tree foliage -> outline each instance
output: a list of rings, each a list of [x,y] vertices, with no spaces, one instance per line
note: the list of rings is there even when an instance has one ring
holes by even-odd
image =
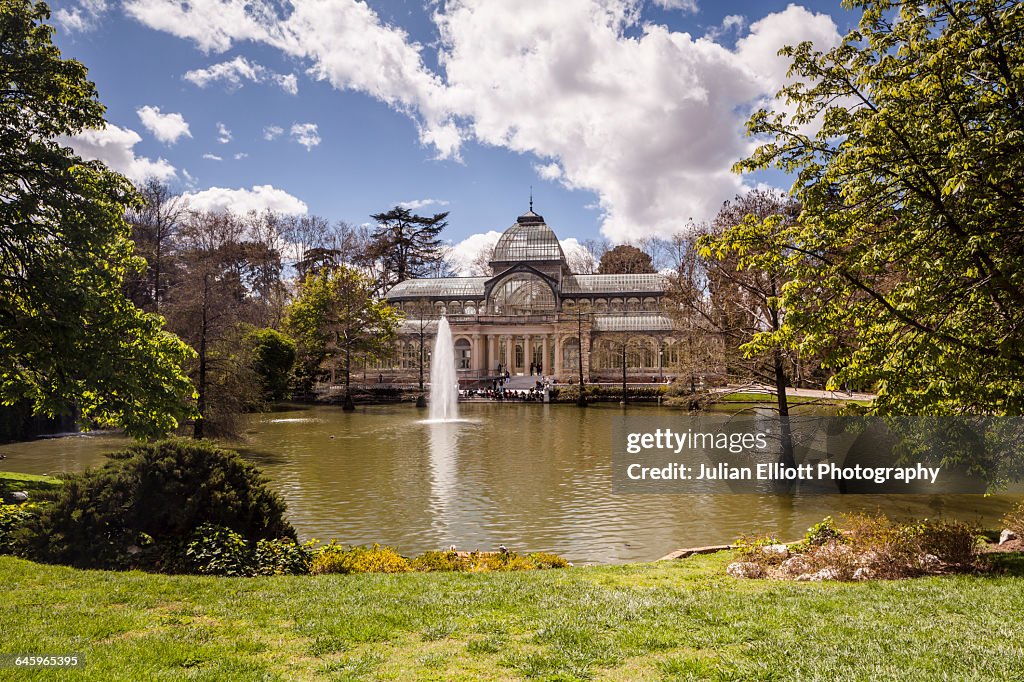
[[[601,255],[597,271],[600,274],[633,274],[656,273],[651,256],[637,247],[626,244],[622,244],[608,250]]]
[[[344,265],[340,265],[331,270],[308,275],[302,284],[298,296],[289,307],[286,326],[297,342],[307,376],[324,366],[333,373],[336,368],[342,369],[346,390],[346,402],[350,401],[351,372],[357,360],[383,359],[392,355],[400,317],[397,310],[374,296],[374,283],[358,270]]]
[[[437,270],[438,266],[444,264],[445,251],[439,236],[441,231],[447,226],[447,212],[436,214],[430,217],[414,214],[410,209],[397,206],[391,210],[371,216],[377,223],[369,240],[366,255],[367,259],[378,264],[380,270],[378,283],[380,291],[385,291],[396,284],[411,278],[425,276]]]
[[[141,265],[134,257],[124,212],[136,197],[130,183],[98,162],[84,162],[58,141],[60,137],[104,126],[103,109],[81,63],[63,59],[51,42],[52,28],[45,24],[50,12],[45,4],[25,0],[0,0],[0,81],[5,85],[0,95],[0,403],[9,405],[23,399],[31,402],[37,412],[53,415],[77,408],[85,419],[106,426],[120,425],[136,436],[154,436],[172,429],[189,411],[187,400],[193,391],[181,368],[190,353],[185,345],[162,329],[160,319],[142,312],[125,298],[122,289],[126,276]]]
[[[786,110],[757,112],[748,123],[749,133],[769,138],[737,169],[755,170],[774,166],[798,174],[793,191],[803,208],[800,220],[772,236],[782,248],[753,265],[769,265],[782,254],[794,275],[781,294],[789,313],[786,329],[760,337],[768,344],[800,327],[802,350],[822,353],[837,372],[831,384],[878,385],[877,410],[892,414],[952,413],[1021,414],[1024,409],[1024,133],[1024,4],[1007,0],[896,2],[889,0],[851,0],[846,4],[864,11],[859,26],[826,54],[806,43],[785,49],[796,82],[781,91]]]

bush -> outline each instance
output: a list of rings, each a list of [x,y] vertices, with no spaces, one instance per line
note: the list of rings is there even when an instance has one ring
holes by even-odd
[[[1003,523],[1006,528],[1016,533],[1019,538],[1024,538],[1024,502],[1021,502],[1004,516]]]
[[[467,570],[467,562],[461,558],[456,551],[428,551],[410,561],[411,570],[423,572],[448,571],[462,571]]]
[[[228,528],[211,524],[202,524],[193,534],[193,539],[187,546],[185,553],[186,564],[190,572],[213,575],[238,576],[248,576],[254,574],[253,557],[248,543],[242,535]]]
[[[23,544],[19,536],[20,529],[24,528],[38,511],[38,505],[30,502],[18,504],[0,504],[0,554],[20,554]]]
[[[922,552],[936,556],[942,561],[950,564],[965,565],[972,563],[975,557],[978,544],[978,534],[977,530],[966,524],[956,521],[934,521],[930,520],[921,524],[919,532],[919,543]]]
[[[314,541],[302,544],[288,538],[280,539],[262,539],[257,542],[255,550],[254,564],[256,575],[294,575],[310,573],[312,558],[312,548]]]
[[[88,568],[141,568],[180,571],[183,553],[199,527],[209,523],[233,531],[252,544],[261,539],[295,538],[295,531],[284,518],[285,506],[279,496],[268,488],[265,477],[237,454],[209,443],[175,439],[147,445],[136,445],[110,455],[106,464],[67,477],[50,504],[44,506],[30,524],[29,556],[39,560]]]
[[[358,546],[347,549],[333,542],[316,551],[311,563],[310,572],[314,574],[335,573],[399,573],[411,571],[409,562],[390,547],[385,547],[375,544],[371,547]]]

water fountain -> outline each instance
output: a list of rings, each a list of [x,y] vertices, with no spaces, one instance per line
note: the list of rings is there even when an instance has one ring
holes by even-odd
[[[431,360],[429,418],[433,421],[453,421],[458,419],[458,381],[455,367],[454,346],[449,324],[446,318],[442,316],[438,323],[436,338]]]

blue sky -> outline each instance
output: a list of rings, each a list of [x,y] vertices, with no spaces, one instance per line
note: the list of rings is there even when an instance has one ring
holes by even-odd
[[[749,148],[741,124],[752,107],[765,103],[784,81],[785,64],[773,55],[781,45],[807,39],[827,48],[855,24],[857,16],[833,2],[714,2],[695,0],[521,0],[459,0],[426,4],[401,1],[299,0],[288,2],[224,0],[75,0],[52,3],[57,43],[65,56],[82,60],[97,85],[111,126],[71,141],[81,154],[102,159],[136,179],[155,173],[191,196],[198,207],[270,208],[308,212],[356,224],[403,201],[422,213],[451,211],[446,237],[467,257],[525,209],[532,184],[536,208],[563,239],[605,237],[617,242],[670,233],[690,219],[709,219],[720,202],[757,183],[789,186],[778,174],[742,179],[729,174],[729,165]]]

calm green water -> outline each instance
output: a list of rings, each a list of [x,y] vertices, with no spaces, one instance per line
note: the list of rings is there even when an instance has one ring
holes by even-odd
[[[554,550],[577,562],[618,562],[656,559],[679,547],[725,543],[746,532],[773,531],[786,540],[798,538],[810,524],[828,514],[879,509],[893,515],[950,516],[992,527],[1018,496],[897,496],[613,495],[610,470],[611,416],[623,413],[618,405],[594,406],[581,410],[569,405],[462,404],[463,424],[423,424],[423,414],[410,406],[367,407],[350,414],[333,407],[319,407],[252,416],[241,449],[247,458],[261,466],[287,501],[290,519],[303,537],[359,544],[376,542],[393,545],[406,554],[455,545],[461,549],[494,549],[499,543],[520,551]],[[126,442],[110,435],[85,435],[0,446],[0,469],[40,474],[79,470],[102,461],[103,454]],[[635,407],[629,414],[680,414],[654,407]]]

